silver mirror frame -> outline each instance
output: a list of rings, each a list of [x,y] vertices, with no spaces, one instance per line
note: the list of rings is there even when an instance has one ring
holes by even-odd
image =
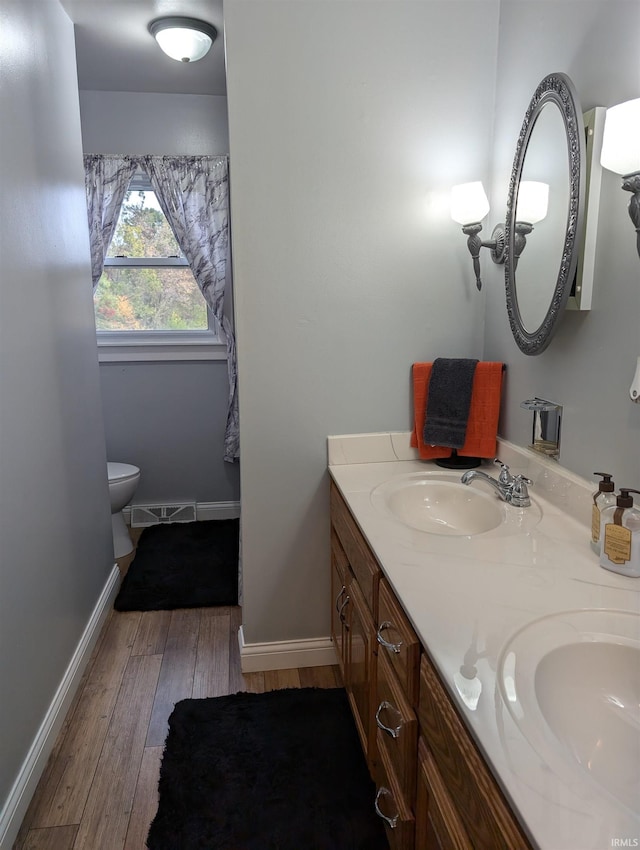
[[[510,181],[505,226],[505,273],[506,305],[512,332],[518,346],[526,355],[538,355],[548,347],[569,297],[578,261],[580,238],[584,213],[585,165],[584,135],[582,113],[576,91],[570,78],[562,73],[555,73],[545,77],[538,86],[527,109],[518,140]],[[541,325],[531,333],[525,329],[518,306],[516,286],[515,219],[519,186],[528,144],[540,112],[549,102],[556,105],[563,119],[567,141],[569,177],[569,204],[564,244],[560,266],[551,302]]]

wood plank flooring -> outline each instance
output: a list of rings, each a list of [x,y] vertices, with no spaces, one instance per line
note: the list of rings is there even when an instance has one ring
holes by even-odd
[[[240,607],[228,607],[149,612],[112,612],[102,632],[73,703],[24,820],[13,850],[144,850],[149,825],[157,810],[157,784],[168,719],[175,703],[181,699],[219,696],[240,691],[262,692],[287,687],[334,687],[342,685],[338,666],[241,674],[237,632],[242,620]],[[125,573],[132,556],[119,564]]]

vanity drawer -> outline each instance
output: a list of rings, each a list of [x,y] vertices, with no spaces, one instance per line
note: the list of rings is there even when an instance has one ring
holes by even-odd
[[[421,645],[407,617],[386,581],[383,578],[380,582],[378,610],[378,625],[376,637],[378,645],[378,654],[384,654],[390,662],[396,676],[412,707],[417,706],[419,681],[419,666]]]
[[[380,569],[367,544],[351,515],[342,497],[335,484],[331,481],[331,517],[333,526],[348,559],[351,568],[363,593],[367,605],[376,623],[377,621],[378,584],[380,579]]]
[[[377,694],[375,706],[375,718],[378,729],[377,733],[378,749],[384,748],[392,765],[402,791],[407,800],[413,800],[415,793],[416,771],[416,752],[418,733],[417,717],[400,687],[390,662],[385,653],[379,652],[377,664]]]
[[[443,782],[451,798],[456,801],[457,811],[473,847],[495,850],[530,850],[530,846],[508,806],[500,790],[448,696],[431,661],[423,653],[420,669],[420,689],[418,715],[421,733],[424,737]]]
[[[404,796],[387,755],[384,749],[379,751],[376,767],[376,795],[374,804],[376,813],[383,819],[390,850],[414,850],[415,821],[412,810]]]

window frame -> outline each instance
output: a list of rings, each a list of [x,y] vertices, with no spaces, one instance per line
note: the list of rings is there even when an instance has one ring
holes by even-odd
[[[119,362],[195,360],[227,360],[226,345],[220,335],[216,318],[207,305],[208,330],[118,331],[96,330],[99,362]],[[106,256],[103,267],[137,268],[163,268],[190,267],[188,260],[180,256],[158,257],[146,257]],[[131,180],[127,191],[154,191],[146,174],[138,169]]]

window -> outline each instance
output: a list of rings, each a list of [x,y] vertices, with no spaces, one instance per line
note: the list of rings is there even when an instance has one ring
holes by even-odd
[[[103,273],[94,293],[94,308],[101,360],[162,359],[209,359],[219,345],[215,318],[208,308],[186,260],[182,255],[170,226],[160,207],[146,174],[137,172],[130,184],[105,261]]]

